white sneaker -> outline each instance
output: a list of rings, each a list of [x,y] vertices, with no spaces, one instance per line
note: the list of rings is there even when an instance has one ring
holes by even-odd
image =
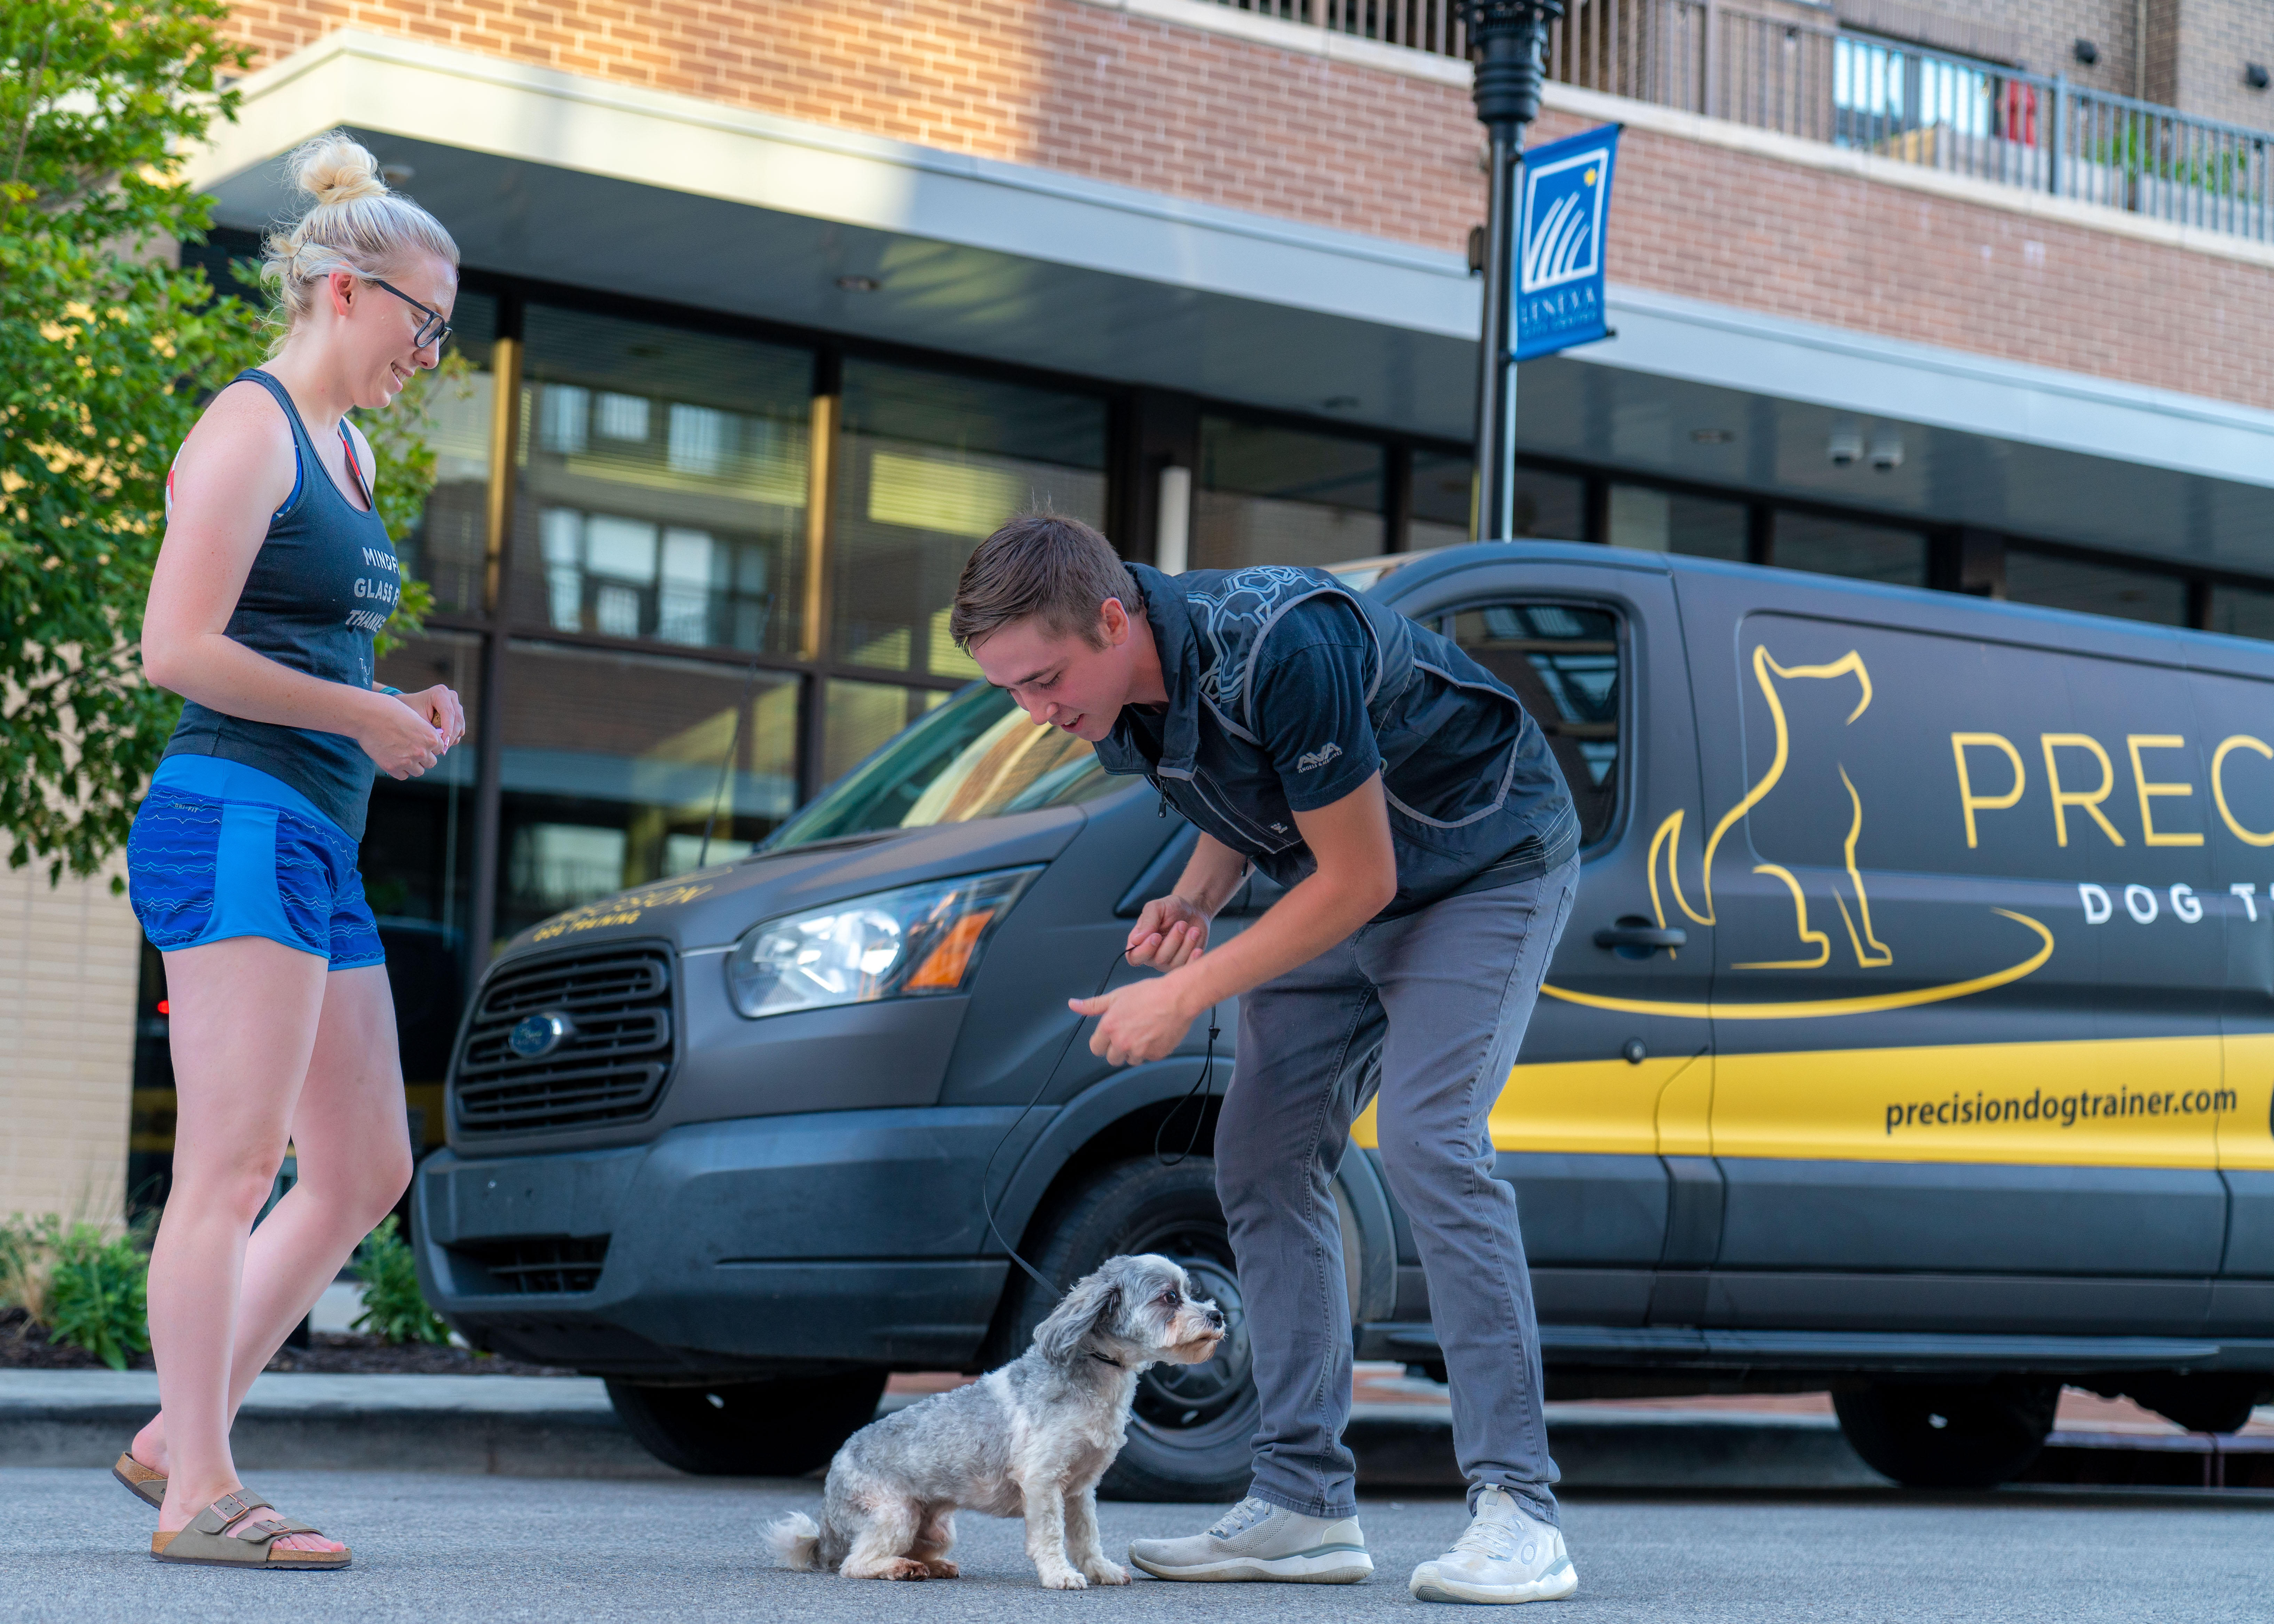
[[[1252,1497],[1242,1500],[1203,1534],[1179,1538],[1133,1540],[1128,1552],[1132,1564],[1159,1580],[1355,1583],[1370,1575],[1373,1568],[1357,1518],[1332,1519],[1307,1516]]]
[[[1446,1555],[1416,1568],[1409,1583],[1410,1593],[1419,1601],[1486,1604],[1510,1604],[1568,1598],[1577,1589],[1577,1575],[1560,1531],[1525,1513],[1516,1498],[1497,1486],[1487,1486],[1480,1494],[1472,1524]]]

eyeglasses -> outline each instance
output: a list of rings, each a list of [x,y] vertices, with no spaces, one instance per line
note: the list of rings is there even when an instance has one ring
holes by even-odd
[[[448,340],[453,331],[443,314],[378,277],[365,277],[366,281],[393,295],[422,313],[424,320],[414,336],[414,347],[424,348],[431,344],[438,346]]]

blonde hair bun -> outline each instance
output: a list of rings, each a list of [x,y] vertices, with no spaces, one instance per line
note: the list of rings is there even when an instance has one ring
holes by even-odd
[[[261,275],[276,297],[271,324],[277,331],[269,354],[280,354],[291,329],[314,308],[314,288],[331,274],[344,272],[366,279],[395,274],[421,253],[438,257],[455,267],[459,264],[459,251],[447,229],[417,202],[390,189],[380,177],[377,157],[344,131],[334,131],[303,144],[285,162],[291,182],[314,200],[296,220],[280,223],[267,238]]]
[[[390,189],[380,177],[378,160],[369,150],[343,132],[335,131],[305,142],[289,159],[289,169],[297,189],[313,197],[318,207],[333,207],[389,194]]]

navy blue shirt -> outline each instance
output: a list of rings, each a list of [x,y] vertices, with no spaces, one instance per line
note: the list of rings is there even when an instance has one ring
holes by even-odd
[[[224,631],[230,639],[294,671],[369,691],[373,676],[375,635],[393,612],[401,582],[396,555],[377,513],[351,504],[328,475],[288,393],[263,371],[249,370],[232,381],[253,381],[267,390],[282,409],[293,432],[297,461],[296,486],[270,522]],[[266,771],[301,793],[354,840],[363,836],[375,765],[352,736],[239,718],[189,701],[162,755],[206,755]],[[343,432],[350,468],[369,501],[369,484]]]
[[[1097,756],[1110,772],[1144,772],[1193,823],[1287,886],[1316,867],[1292,816],[1338,802],[1381,773],[1398,865],[1399,894],[1382,916],[1395,918],[1449,894],[1519,882],[1559,865],[1576,849],[1577,824],[1568,793],[1540,731],[1510,691],[1438,634],[1353,596],[1322,571],[1275,566],[1165,577],[1145,566],[1133,566],[1171,696],[1161,710],[1126,707]]]
[[[1365,702],[1374,655],[1373,641],[1354,609],[1337,599],[1316,598],[1297,605],[1278,621],[1255,673],[1254,714],[1262,747],[1268,752],[1288,805],[1295,812],[1311,812],[1344,799],[1381,770],[1381,756]],[[1157,760],[1163,746],[1163,713],[1126,712],[1140,733],[1146,754]]]

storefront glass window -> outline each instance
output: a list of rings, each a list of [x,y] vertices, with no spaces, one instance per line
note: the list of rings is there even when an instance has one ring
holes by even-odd
[[[462,292],[453,312],[454,332],[444,354],[462,358],[468,370],[461,375],[456,367],[428,376],[421,386],[425,406],[425,436],[436,458],[436,481],[419,523],[410,534],[394,538],[407,575],[430,583],[437,611],[475,614],[482,612],[486,555],[486,506],[494,403],[491,361],[497,309],[495,299],[485,294]]]
[[[381,922],[392,920],[423,921],[448,935],[463,929],[467,916],[480,702],[481,647],[477,636],[436,629],[403,642],[376,663],[378,680],[411,695],[440,683],[456,692],[464,709],[468,734],[429,771],[404,781],[377,774],[372,794],[361,866],[367,898]]]
[[[961,680],[978,673],[947,633],[953,590],[964,564],[979,542],[1019,514],[1047,510],[1104,527],[1108,411],[1099,398],[859,360],[844,365],[843,415],[832,538],[832,654],[838,663]],[[876,696],[846,700],[845,722],[866,744],[837,738],[838,698],[832,685],[826,778],[882,742],[853,716],[882,718],[891,706]]]
[[[2111,567],[2008,546],[2006,554],[2006,594],[2007,600],[2174,627],[2186,625],[2186,583],[2180,578]]]
[[[468,961],[468,929],[474,866],[475,801],[480,709],[481,645],[478,637],[436,629],[404,641],[377,662],[378,680],[412,694],[440,683],[456,690],[464,708],[469,734],[428,772],[403,781],[379,774],[373,786],[358,865],[366,896],[378,922],[395,1010],[406,1097],[425,1146],[440,1145],[445,1137],[441,1088],[462,1010]]]
[[[1775,517],[1771,563],[1783,568],[1922,588],[1927,583],[1927,551],[1925,536],[1916,531],[1790,512],[1779,512]]]
[[[744,854],[784,819],[796,804],[796,679],[719,662],[516,641],[505,658],[502,834],[498,935],[504,937],[564,907],[699,866],[705,826],[718,809],[707,858],[713,862]]]
[[[1610,486],[1608,508],[1608,540],[1611,545],[1713,558],[1742,563],[1747,558],[1748,510],[1743,503],[1713,500],[1632,485],[1615,484]]]
[[[1376,555],[1387,550],[1382,508],[1386,452],[1378,443],[1336,438],[1224,417],[1205,417],[1201,419],[1201,464],[1193,500],[1190,560],[1194,568],[1227,568],[1258,564],[1321,565]]]
[[[523,627],[739,650],[794,653],[801,643],[812,363],[808,350],[535,304],[526,312],[522,498],[516,504],[512,618]]]
[[[1474,465],[1470,458],[1417,449],[1412,455],[1411,515],[1405,545],[1410,550],[1465,544],[1471,538]],[[1585,485],[1576,476],[1520,466],[1516,470],[1514,537],[1577,541],[1585,537]]]

